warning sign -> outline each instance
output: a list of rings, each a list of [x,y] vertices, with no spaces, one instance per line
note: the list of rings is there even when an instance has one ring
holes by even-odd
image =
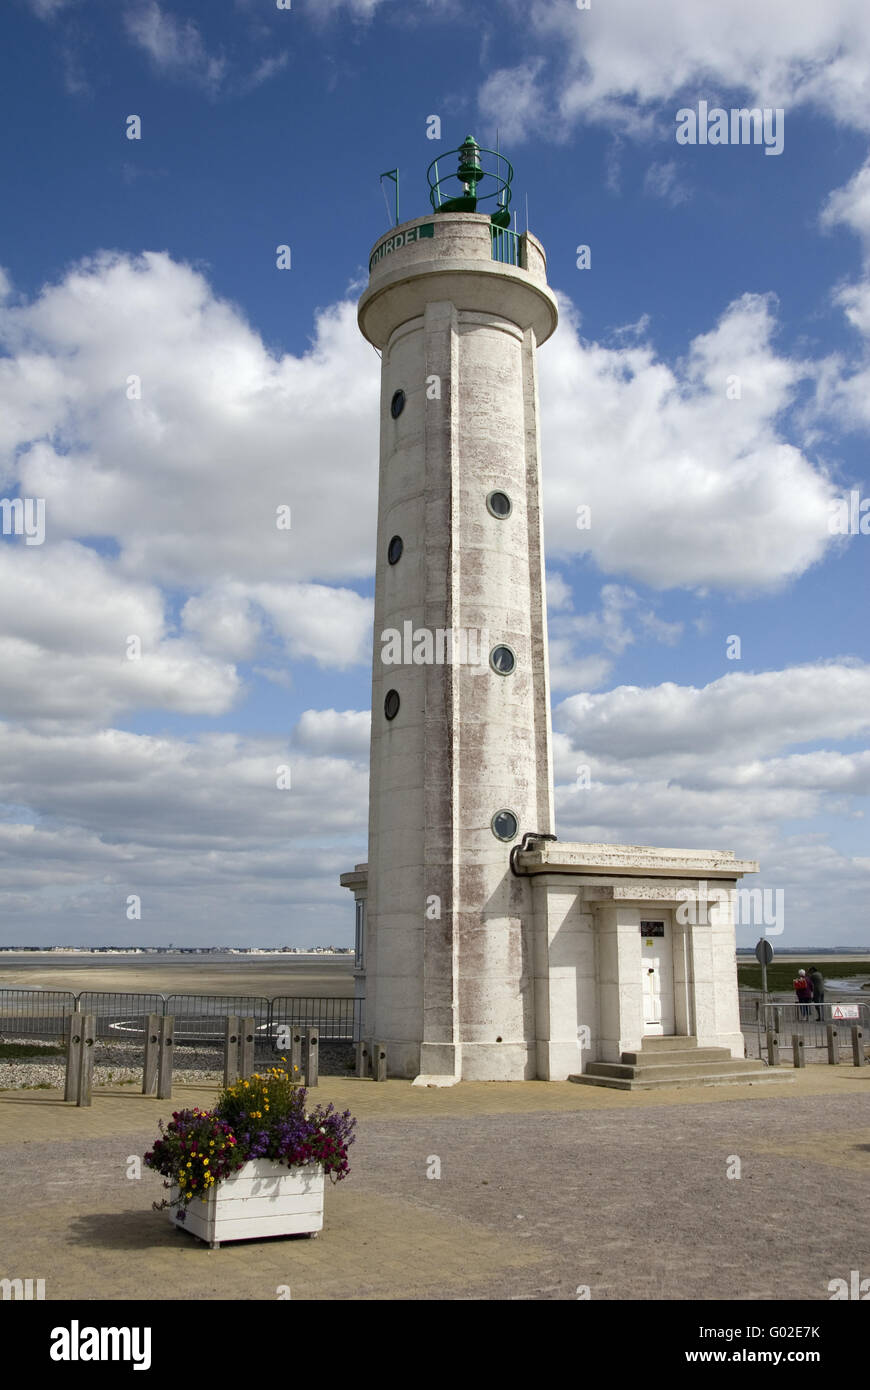
[[[831,1014],[832,1020],[859,1019],[859,1006],[856,1004],[836,1004],[832,1006]]]

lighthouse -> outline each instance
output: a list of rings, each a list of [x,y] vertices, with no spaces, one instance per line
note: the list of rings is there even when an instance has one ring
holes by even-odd
[[[703,1019],[702,1030],[742,1058],[733,963],[733,917],[717,896],[712,920],[686,928],[708,953],[680,952],[688,937],[674,919],[681,889],[699,894],[700,870],[720,888],[754,866],[728,855],[555,843],[536,354],[558,327],[557,302],[547,283],[545,248],[527,229],[522,235],[510,226],[512,167],[499,152],[483,150],[470,135],[456,152],[456,173],[429,168],[430,212],[396,226],[371,248],[368,286],[358,303],[359,330],[381,355],[380,446],[373,655],[368,860],[340,879],[356,898],[356,987],[363,1014],[362,1034],[386,1054],[387,1074],[428,1084],[579,1076],[593,1060],[617,1060],[626,1044],[640,1046],[656,1007],[667,1012],[652,1027],[697,1038],[698,991],[726,984],[727,1004]],[[656,967],[644,965],[642,940],[655,945]]]

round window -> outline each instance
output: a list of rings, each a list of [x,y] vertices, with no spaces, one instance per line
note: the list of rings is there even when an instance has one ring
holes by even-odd
[[[512,510],[512,504],[510,499],[506,493],[497,490],[489,493],[486,499],[486,505],[491,514],[498,519],[504,519],[508,517]]]
[[[391,538],[388,547],[387,557],[389,565],[395,565],[400,558],[403,552],[403,542],[400,536],[396,535]]]
[[[511,647],[502,644],[493,648],[490,654],[490,664],[497,673],[504,675],[512,674],[516,666],[516,655]]]
[[[404,409],[406,398],[403,389],[399,389],[393,394],[390,407],[392,418],[397,419]]]
[[[492,818],[491,825],[493,833],[499,840],[510,841],[516,837],[518,829],[518,821],[516,816],[511,810],[499,810]]]
[[[393,720],[397,715],[400,705],[400,698],[398,693],[395,689],[391,689],[387,694],[384,701],[384,712],[387,720]]]

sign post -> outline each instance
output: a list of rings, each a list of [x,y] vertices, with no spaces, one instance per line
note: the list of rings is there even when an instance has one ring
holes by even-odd
[[[766,1014],[767,998],[767,967],[770,963],[774,954],[773,948],[768,938],[760,938],[755,949],[755,955],[761,967],[762,995],[762,1014],[764,1021],[764,1029],[767,1030],[767,1018]],[[759,1057],[761,1054],[761,1028],[759,1028]]]
[[[771,943],[765,938],[760,938],[755,949],[755,955],[761,966],[762,986],[762,1008],[766,1009],[767,999],[767,967],[772,960],[774,953]]]

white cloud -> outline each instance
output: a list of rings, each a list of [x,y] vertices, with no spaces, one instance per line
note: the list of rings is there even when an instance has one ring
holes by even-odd
[[[70,541],[53,546],[0,545],[0,641],[5,655],[0,670],[0,716],[28,721],[60,721],[95,724],[125,710],[144,706],[212,716],[227,712],[234,703],[241,687],[234,668],[211,658],[193,644],[168,634],[162,594],[157,590],[121,575],[115,564]],[[138,638],[142,656],[130,660],[130,637]]]
[[[208,53],[197,25],[192,20],[179,20],[159,6],[156,0],[139,4],[125,10],[124,21],[129,37],[146,51],[159,72],[177,78],[190,78],[207,90],[213,92],[219,88],[226,72],[227,65],[225,57]]]
[[[546,576],[546,593],[548,609],[553,611],[571,608],[573,603],[571,587],[559,573],[549,569]]]
[[[378,361],[356,328],[354,305],[345,301],[318,314],[312,346],[303,356],[274,358],[234,307],[215,298],[202,275],[158,252],[135,258],[104,254],[75,268],[30,303],[0,305],[0,340],[9,355],[0,360],[0,470],[27,495],[46,497],[54,536],[108,535],[117,538],[120,569],[129,576],[199,591],[227,582],[245,585],[347,581],[370,575],[376,504]],[[548,549],[572,555],[588,550],[601,568],[660,586],[772,587],[806,570],[828,546],[828,483],[783,435],[780,420],[802,378],[815,368],[775,353],[773,302],[748,294],[730,306],[712,331],[693,340],[685,361],[671,368],[643,341],[611,347],[582,341],[575,311],[563,298],[561,329],[539,358]],[[328,602],[356,615],[356,633],[363,633],[363,601],[348,595]],[[299,650],[322,652],[298,615],[291,620]],[[591,530],[575,526],[580,503],[593,506]],[[275,520],[281,506],[291,507],[292,528],[279,530]],[[727,399],[728,381],[738,376],[742,399]],[[127,399],[129,378],[141,381],[141,399]]]
[[[488,78],[480,94],[481,109],[494,121],[509,106],[512,83],[517,82],[524,117],[511,134],[512,141],[546,132],[557,137],[573,122],[592,120],[633,134],[650,134],[655,113],[681,97],[719,99],[724,92],[740,95],[742,104],[784,108],[788,113],[802,106],[821,111],[841,124],[870,130],[867,75],[870,64],[870,36],[864,0],[843,0],[824,6],[813,0],[732,0],[727,4],[686,5],[682,0],[611,0],[582,11],[562,0],[535,0],[530,9],[531,33],[525,46],[533,50],[516,69],[499,70]],[[672,124],[675,111],[665,112]]]
[[[672,646],[682,634],[683,623],[663,621],[651,608],[644,607],[641,599],[630,587],[613,584],[604,585],[601,590],[601,609],[583,614],[573,614],[570,590],[557,575],[557,582],[564,590],[562,603],[555,609],[549,620],[551,686],[553,690],[594,688],[603,684],[613,668],[613,658],[622,654],[630,645],[646,637]],[[592,643],[603,648],[603,653],[578,652],[578,646]]]
[[[67,6],[76,2],[76,0],[26,0],[30,8],[39,19],[49,20]]]
[[[277,74],[285,69],[289,60],[289,54],[286,50],[276,55],[265,58],[260,62],[243,84],[244,90],[252,90],[264,84]]]
[[[866,252],[870,255],[870,161],[869,159],[844,187],[831,193],[825,203],[820,218],[822,226],[828,229],[837,225],[845,225],[851,228],[864,243]]]
[[[644,191],[649,195],[660,199],[673,208],[691,199],[691,192],[684,180],[680,179],[675,159],[653,162],[647,169],[644,180]]]
[[[550,687],[552,691],[569,690],[593,690],[605,684],[613,668],[613,661],[601,655],[578,656],[575,651],[574,640],[568,637],[551,636],[549,642]]]
[[[817,827],[819,816],[861,823],[862,799],[870,793],[870,750],[843,751],[829,746],[791,752],[793,746],[865,739],[870,735],[870,665],[833,662],[755,674],[733,673],[699,690],[670,683],[650,688],[623,687],[601,694],[586,694],[565,700],[554,710],[557,825],[559,838],[727,849],[762,862],[762,884],[785,889],[787,938],[798,924],[802,941],[865,941],[867,918],[854,907],[866,897],[866,865],[828,844]]]
[[[841,426],[861,429],[870,425],[870,158],[863,166],[844,187],[830,194],[821,213],[821,223],[827,230],[841,224],[853,231],[861,241],[864,261],[862,278],[852,283],[842,283],[833,291],[833,300],[843,311],[848,322],[863,338],[863,363],[850,373],[838,358],[833,358],[820,380],[817,396],[820,410],[838,421]]]
[[[371,630],[373,602],[352,590],[321,585],[320,584],[262,584],[250,586],[250,593],[269,615],[275,631],[283,638],[291,655],[303,659],[312,659],[320,665],[341,668],[371,660]]]
[[[5,937],[31,941],[172,939],[205,943],[242,940],[255,920],[255,939],[299,943],[316,939],[349,940],[352,928],[350,903],[336,879],[363,851],[368,768],[338,757],[318,756],[271,738],[247,739],[234,735],[204,736],[193,742],[107,730],[93,734],[25,732],[0,724],[0,798],[8,806],[28,809],[0,822],[0,875]],[[124,912],[129,893],[142,896],[142,921],[129,923]],[[290,789],[276,785],[280,767],[290,767]]]
[[[574,306],[563,300],[561,329],[540,354],[541,421],[547,546],[556,557],[588,553],[605,572],[623,574],[657,587],[705,586],[744,591],[777,587],[821,559],[830,543],[828,500],[835,495],[832,485],[784,435],[780,417],[794,398],[799,381],[814,374],[813,366],[776,354],[774,300],[763,295],[745,295],[730,305],[712,330],[693,339],[685,359],[673,368],[660,360],[647,344],[613,348],[582,340]],[[578,529],[578,507],[591,506],[591,527]]]
[[[370,711],[340,711],[329,710],[305,710],[300,717],[294,732],[294,743],[311,753],[350,758],[368,763],[371,721]]]
[[[857,662],[834,661],[758,673],[733,672],[702,688],[684,687],[669,683],[649,688],[622,686],[601,695],[581,694],[563,701],[554,714],[563,730],[573,734],[587,751],[627,760],[673,757],[688,752],[713,759],[723,755],[730,765],[792,745],[824,739],[839,740],[870,736],[870,666]]]
[[[78,266],[30,303],[0,305],[0,342],[9,355],[0,359],[0,473],[20,478],[23,494],[45,497],[55,536],[113,535],[121,548],[120,568],[131,576],[187,588],[201,588],[229,577],[241,582],[359,578],[371,573],[377,485],[378,359],[357,331],[354,305],[344,302],[318,314],[312,346],[303,356],[272,356],[235,307],[216,298],[202,275],[159,252],[135,258],[105,253]],[[291,507],[291,529],[277,529],[278,507]],[[128,399],[128,382],[134,375],[141,382],[141,399]]]

